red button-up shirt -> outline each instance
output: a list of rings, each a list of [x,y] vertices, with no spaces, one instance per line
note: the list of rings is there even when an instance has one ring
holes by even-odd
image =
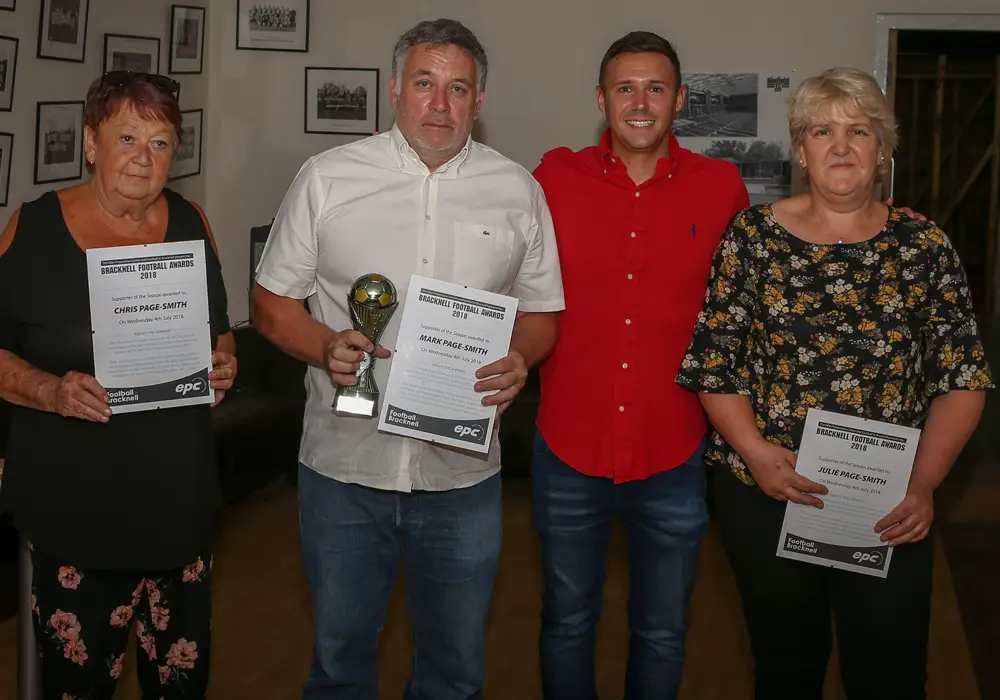
[[[576,152],[564,147],[546,153],[534,174],[543,188],[554,220],[562,269],[566,309],[561,313],[558,343],[551,357],[540,369],[541,396],[537,427],[555,455],[579,472],[623,482],[643,478],[679,466],[689,458],[706,433],[706,421],[697,397],[674,382],[703,301],[714,251],[731,218],[749,205],[748,193],[734,164],[683,150],[671,136],[670,157],[659,160],[653,177],[638,186],[630,179],[622,160],[612,155],[607,131],[598,145]]]

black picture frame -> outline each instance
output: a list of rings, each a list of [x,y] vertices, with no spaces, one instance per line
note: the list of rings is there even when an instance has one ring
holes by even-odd
[[[10,176],[14,141],[14,134],[7,132],[0,132],[0,207],[4,207],[8,206],[9,200]]]
[[[306,66],[304,84],[304,133],[313,134],[363,135],[368,137],[379,130],[379,115],[381,84],[379,68],[332,67]],[[341,86],[362,85],[366,88],[365,113],[363,120],[356,117],[325,117],[318,113],[319,90],[326,84],[337,84]],[[350,114],[353,109],[346,107],[340,111]]]
[[[168,49],[168,73],[173,74],[199,74],[203,73],[203,68],[207,11],[205,7],[189,5],[171,5],[170,33]],[[188,19],[187,14],[200,15],[198,22],[199,35],[198,40],[197,57],[177,56],[178,43],[178,23]],[[192,61],[197,63],[196,68],[187,64]]]
[[[83,123],[84,101],[41,101],[37,103],[35,129],[34,185],[72,181],[81,179],[83,174]],[[75,160],[61,162],[57,164],[45,163],[42,127],[50,129],[55,126],[54,115],[50,115],[43,125],[43,113],[47,110],[55,110],[55,108],[65,108],[63,121],[73,118],[73,138],[80,143],[73,143],[71,152]],[[42,167],[49,167],[53,172],[46,176],[42,171]],[[46,136],[52,131],[46,131]]]
[[[12,45],[12,49],[7,53],[0,52],[0,64],[8,62],[0,73],[0,112],[12,112],[18,59],[19,43],[19,38],[0,35],[0,46],[5,44]],[[6,59],[7,54],[12,58]]]
[[[106,73],[111,70],[128,70],[155,74],[159,74],[161,43],[159,37],[109,33],[105,33],[102,71]],[[122,48],[129,48],[127,44],[147,44],[145,52],[119,52],[133,57],[129,60],[135,61],[137,56],[151,56],[150,66],[139,63],[132,63],[126,62],[116,65],[115,59],[112,55],[115,51],[115,44]]]
[[[16,0],[0,0],[0,11],[8,11],[13,12],[16,8]]]
[[[237,0],[236,27],[236,50],[292,52],[305,53],[309,52],[311,0],[270,0],[264,3],[257,0]],[[298,27],[299,10],[304,7],[304,15],[305,19],[301,35],[294,44],[279,38],[282,32],[286,32],[287,28],[281,28],[271,32],[260,30],[260,37],[253,37],[254,28],[249,13],[258,5],[265,5],[265,11],[280,5],[292,5],[296,7],[283,7],[295,11],[296,34],[299,34]]]
[[[63,61],[75,63],[85,63],[90,0],[41,0],[37,49],[36,57],[40,59]],[[74,42],[68,41],[70,29],[64,27],[71,18],[75,28]],[[57,11],[62,13],[62,20],[52,22]],[[67,12],[73,11],[75,6],[75,14],[70,16]]]
[[[201,174],[202,170],[204,113],[202,108],[187,110],[181,112],[182,119],[181,128],[183,139],[186,129],[191,128],[196,141],[192,152],[196,162],[193,167],[184,163],[191,158],[182,158],[182,149],[186,148],[186,144],[181,144],[178,148],[178,152],[175,156],[169,180],[173,181],[195,176]]]

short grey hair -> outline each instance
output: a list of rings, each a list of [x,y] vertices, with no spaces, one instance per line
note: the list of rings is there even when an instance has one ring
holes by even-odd
[[[439,46],[456,46],[470,53],[475,59],[477,70],[477,90],[480,94],[485,91],[488,67],[488,62],[486,52],[474,33],[457,20],[449,19],[425,20],[403,34],[398,41],[393,51],[392,72],[396,79],[396,89],[397,95],[401,87],[403,66],[410,50],[418,45]]]

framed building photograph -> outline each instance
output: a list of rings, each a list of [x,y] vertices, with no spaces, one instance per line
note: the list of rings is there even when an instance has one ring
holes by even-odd
[[[256,2],[252,0],[237,0],[237,49],[303,52],[307,52],[309,45],[309,22],[310,0],[270,0],[266,2]]]
[[[203,109],[182,111],[181,134],[180,144],[174,159],[170,179],[175,180],[200,174],[201,170],[203,122]]]
[[[305,133],[314,133],[372,135],[378,128],[379,106],[379,68],[305,67]]]
[[[0,0],[0,11],[15,11],[16,0]]]
[[[83,121],[84,101],[62,101],[60,102],[41,102],[37,103],[36,124],[36,145],[34,175],[34,184],[54,183],[82,178],[83,144]]]
[[[19,39],[12,37],[0,36],[0,112],[12,111]]]
[[[10,133],[0,132],[0,208],[8,205],[11,166],[11,161],[14,136]]]
[[[173,5],[171,11],[170,51],[167,71],[172,74],[200,74],[203,70],[203,56],[205,37],[205,25],[206,11],[204,7]]]
[[[85,59],[86,39],[90,0],[41,0],[37,58],[83,63]]]
[[[104,44],[104,58],[103,71],[122,70],[155,74],[159,74],[160,39],[156,37],[148,37],[106,33]]]

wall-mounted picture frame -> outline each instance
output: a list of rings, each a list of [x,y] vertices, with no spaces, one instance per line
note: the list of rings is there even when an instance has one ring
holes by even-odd
[[[360,135],[370,135],[378,130],[379,119],[380,71],[375,68],[305,67],[305,115],[304,132],[311,133]]]
[[[19,41],[16,37],[0,36],[0,112],[7,112],[12,111]]]
[[[90,0],[42,0],[40,10],[37,58],[83,63],[86,55],[86,42]]]
[[[180,143],[172,165],[170,180],[175,180],[200,174],[203,148],[203,109],[182,110],[181,135]]]
[[[160,38],[152,37],[107,33],[104,36],[104,56],[103,71],[122,70],[155,74],[159,74],[160,46]]]
[[[14,11],[16,6],[16,0],[0,0],[0,11]]]
[[[34,185],[74,180],[82,178],[83,146],[83,123],[84,101],[57,101],[55,102],[38,102],[36,111]]]
[[[13,133],[0,132],[0,207],[6,207],[8,203],[12,154],[14,138]]]
[[[309,52],[309,30],[310,0],[269,0],[265,2],[259,2],[255,0],[237,0],[237,32],[236,49],[241,50],[258,50],[300,52]]]
[[[203,54],[204,50],[206,9],[202,7],[183,5],[172,5],[171,10],[171,26],[169,50],[168,72],[172,74],[199,74],[203,72]]]

